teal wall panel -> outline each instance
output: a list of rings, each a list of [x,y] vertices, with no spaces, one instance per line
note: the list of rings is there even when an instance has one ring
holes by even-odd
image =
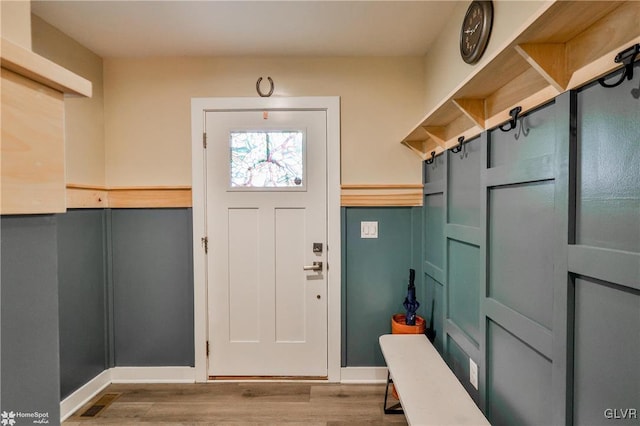
[[[342,207],[340,212],[341,240],[341,367],[347,367],[347,310],[347,294],[346,290],[347,276],[346,237],[347,221],[346,216],[347,208]]]
[[[615,88],[606,89],[595,83],[583,88],[577,94],[577,127],[575,235],[575,246],[571,248],[569,270],[573,273],[574,293],[573,332],[574,336],[573,359],[573,419],[575,425],[614,424],[640,424],[640,374],[637,366],[640,355],[640,278],[638,267],[640,263],[640,143],[640,99],[634,95],[640,83],[640,63],[636,63],[634,78]],[[633,416],[623,418],[623,411],[630,408],[636,410]]]
[[[437,157],[434,164],[424,166],[424,269],[428,300],[442,301],[442,321],[436,321],[436,330],[444,332],[434,343],[470,394],[476,397],[468,382],[468,356],[479,362],[480,387],[477,400],[493,424],[606,424],[610,422],[637,424],[638,418],[619,419],[624,410],[640,411],[637,364],[640,354],[640,284],[637,273],[640,256],[640,102],[637,96],[640,71],[633,80],[613,89],[602,89],[597,83],[560,95],[551,103],[524,114],[513,131],[488,130],[481,135],[477,167],[473,162],[473,149],[463,158],[449,151]]]
[[[443,182],[446,177],[446,158],[443,154],[435,157],[433,164],[425,165],[424,173],[424,177],[425,181],[431,184]]]
[[[440,353],[444,353],[444,339],[445,335],[444,331],[443,322],[444,292],[442,283],[435,280],[430,275],[425,275],[425,284],[426,294],[425,301],[426,315],[425,319],[429,321],[431,320],[431,308],[433,305],[433,328],[436,332],[436,336],[433,344]]]
[[[479,402],[479,391],[473,387],[469,380],[469,372],[470,368],[469,363],[470,358],[458,344],[449,335],[447,347],[448,349],[447,358],[447,362],[453,372],[469,394],[476,403],[477,405]]]
[[[0,259],[0,294],[1,306],[0,310],[1,340],[0,344],[1,376],[0,386],[1,404],[0,411],[30,413],[46,413],[48,423],[53,425],[60,424],[60,386],[58,305],[57,250],[56,218],[52,215],[41,215],[21,216],[3,216],[0,220],[0,251],[2,255]],[[34,419],[18,419],[17,425],[31,424]]]
[[[428,301],[429,293],[425,281],[423,254],[424,216],[422,207],[410,207],[411,217],[411,234],[412,242],[410,268],[415,269],[416,273],[415,281],[416,287],[416,295],[417,299],[420,303],[417,313],[428,321],[431,314],[431,305]],[[429,324],[427,321],[427,328]]]
[[[505,186],[490,189],[488,213],[489,220],[488,239],[488,252],[490,256],[488,266],[489,296],[546,327],[552,329],[553,314],[554,228],[554,205],[555,185],[553,180],[533,183]]]
[[[448,169],[448,203],[447,214],[449,223],[474,227],[480,227],[480,221],[481,206],[480,199],[480,185],[481,149],[480,138],[476,138],[467,142],[463,146],[463,150],[459,153],[450,153],[448,156],[449,160]]]
[[[528,159],[532,159],[554,154],[556,137],[555,105],[553,103],[544,106],[523,116],[519,123],[518,128],[509,132],[496,131],[492,132],[488,149],[488,167],[491,168],[508,165]]]
[[[603,424],[608,422],[606,410],[631,408],[640,411],[640,371],[638,364],[640,357],[640,291],[613,285],[584,277],[575,279],[575,330],[574,367],[575,371],[574,392],[574,421],[576,425]],[[636,416],[615,420],[615,425],[639,425],[639,411]]]
[[[448,317],[470,337],[476,345],[480,342],[479,321],[479,287],[480,283],[479,248],[473,245],[449,239],[448,244]]]
[[[112,264],[114,349],[116,366],[194,366],[193,271],[191,209],[119,209],[111,211]]]
[[[513,335],[495,323],[490,321],[487,330],[487,348],[488,418],[492,425],[551,425],[552,389],[551,361],[544,357]]]
[[[71,210],[64,214],[57,215],[57,225],[59,300],[60,358],[61,399],[65,398],[106,369],[108,365],[107,338],[106,332],[108,325],[106,291],[105,249],[106,245],[105,224],[105,214],[103,210]]]
[[[640,99],[633,96],[629,87],[638,87],[638,75],[633,82],[610,89],[603,88],[596,84],[578,93],[578,166],[577,209],[576,223],[577,227],[577,244],[635,252],[640,254],[640,125]],[[636,74],[640,73],[640,66],[636,66]]]
[[[446,280],[445,245],[446,197],[448,158],[446,153],[434,158],[434,160],[430,165],[423,161],[423,179],[424,183],[423,214],[424,221],[423,234],[424,283],[427,295],[426,300],[428,312],[429,325],[433,317],[433,328],[435,332],[434,346],[441,354],[446,352],[446,346],[445,317],[446,313],[445,284]]]
[[[343,243],[345,262],[342,266],[345,271],[346,319],[346,358],[342,362],[347,366],[385,366],[384,360],[379,348],[378,337],[391,332],[391,315],[404,312],[402,304],[406,295],[410,268],[420,270],[412,261],[419,258],[412,251],[422,245],[415,242],[416,238],[420,240],[421,229],[412,230],[412,225],[419,226],[413,219],[417,213],[414,208],[394,207],[392,208],[345,208],[345,233]],[[378,221],[379,239],[360,239],[360,221]],[[422,305],[419,314],[423,315],[426,294],[420,274],[416,274],[416,282],[418,299]]]
[[[424,255],[425,260],[437,268],[444,269],[444,264],[443,260],[444,254],[443,246],[444,242],[444,227],[443,229],[445,209],[444,208],[444,197],[441,193],[425,196],[424,207],[425,222],[424,227],[425,250]]]

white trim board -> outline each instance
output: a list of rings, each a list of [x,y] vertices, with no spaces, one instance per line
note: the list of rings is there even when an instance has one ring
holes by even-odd
[[[117,367],[105,370],[60,402],[60,414],[61,422],[63,422],[108,386],[113,383],[195,383],[195,369],[191,367]]]
[[[194,288],[194,334],[195,356],[195,377],[197,382],[208,382],[208,361],[206,353],[208,330],[207,283],[206,257],[200,240],[206,235],[206,215],[205,211],[206,181],[205,157],[203,151],[203,133],[206,111],[259,110],[325,110],[327,115],[327,219],[328,223],[327,262],[331,269],[327,271],[328,287],[328,382],[341,382],[341,287],[340,192],[340,97],[334,97],[237,97],[235,98],[192,98],[191,103],[192,157],[192,198],[193,232]]]
[[[192,367],[115,367],[111,369],[111,383],[195,383],[195,369]]]
[[[75,412],[110,384],[111,384],[111,377],[110,370],[105,370],[71,394],[60,403],[60,421],[63,422]]]
[[[61,423],[67,419],[79,409],[112,383],[196,383],[196,369],[192,367],[115,367],[103,371],[63,400],[60,404]],[[385,383],[387,378],[387,367],[347,367],[339,369],[340,377],[339,382],[349,384],[372,384]],[[238,380],[232,382],[251,382],[247,380]],[[309,383],[323,383],[316,381],[309,381]],[[281,381],[289,384],[291,381]]]
[[[386,367],[345,367],[341,369],[341,383],[350,384],[371,384],[386,383],[388,371]]]

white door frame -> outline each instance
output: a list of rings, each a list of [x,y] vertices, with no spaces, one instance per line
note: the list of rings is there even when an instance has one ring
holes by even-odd
[[[276,97],[260,98],[239,97],[235,98],[191,98],[192,136],[192,192],[194,287],[194,332],[195,376],[196,382],[208,382],[206,346],[208,335],[207,275],[207,263],[203,245],[201,240],[206,234],[206,157],[203,150],[203,132],[206,112],[244,110],[313,110],[326,111],[327,121],[327,261],[328,266],[327,277],[328,340],[327,344],[328,382],[340,382],[341,350],[341,251],[340,198],[340,97]]]

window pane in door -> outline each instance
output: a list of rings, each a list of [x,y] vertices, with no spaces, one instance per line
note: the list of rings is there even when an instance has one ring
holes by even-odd
[[[267,188],[290,188],[301,189],[305,187],[304,176],[304,132],[299,130],[245,130],[230,132],[230,187],[236,189],[250,188],[254,189]]]

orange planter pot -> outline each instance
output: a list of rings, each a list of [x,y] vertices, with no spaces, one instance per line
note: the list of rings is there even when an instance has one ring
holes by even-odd
[[[392,334],[424,334],[426,326],[425,320],[421,317],[416,315],[416,325],[406,325],[406,318],[405,314],[396,314],[392,316],[391,322]]]
[[[406,314],[393,314],[391,320],[392,334],[424,334],[426,326],[425,320],[421,317],[416,315],[416,321],[415,325],[406,325]],[[395,386],[391,385],[391,393],[395,399],[399,399]]]

